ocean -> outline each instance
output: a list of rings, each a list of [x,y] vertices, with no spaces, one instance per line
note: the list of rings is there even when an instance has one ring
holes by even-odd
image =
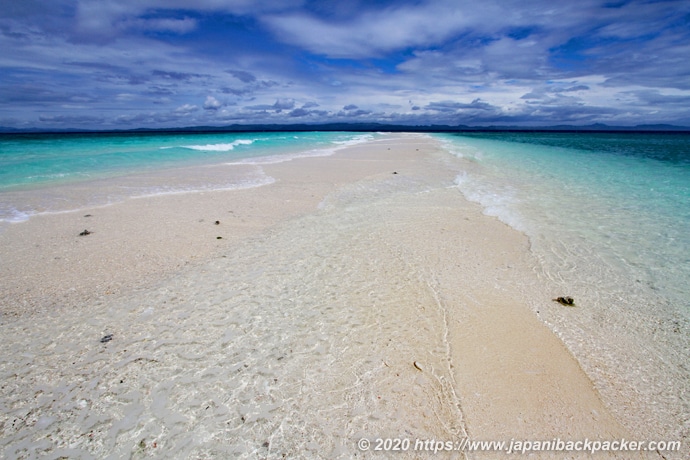
[[[690,276],[690,135],[674,134],[564,134],[542,133],[500,133],[442,137],[451,152],[468,163],[468,169],[455,180],[466,198],[484,205],[487,214],[495,216],[529,236],[534,250],[542,258],[551,279],[570,284],[577,279],[592,287],[590,295],[602,295],[613,290],[620,299],[652,294],[690,316],[690,297],[687,282]]]
[[[210,134],[29,134],[0,136],[0,222],[21,222],[36,214],[71,211],[90,206],[106,205],[132,198],[155,195],[257,187],[271,182],[260,167],[263,163],[286,161],[297,157],[330,155],[339,149],[374,138],[374,134],[331,132],[309,132],[305,133],[232,133]]]
[[[482,204],[484,212],[527,234],[535,260],[534,268],[554,297],[573,296],[576,308],[562,307],[556,303],[549,309],[534,305],[540,317],[559,335],[590,376],[601,393],[615,401],[615,392],[633,391],[642,394],[648,405],[639,411],[651,411],[658,420],[668,420],[668,432],[688,432],[690,425],[678,426],[673,413],[687,420],[690,408],[686,395],[690,385],[690,282],[690,134],[615,133],[507,133],[437,134],[447,150],[463,162],[462,171],[455,182],[467,199]],[[619,412],[630,420],[633,407],[618,407]]]
[[[600,303],[645,304],[647,309],[676,312],[685,322],[690,316],[690,162],[690,134],[618,133],[468,133],[460,134],[434,134],[446,150],[461,161],[463,170],[455,182],[467,199],[480,203],[488,213],[529,236],[534,252],[540,260],[542,276],[569,291],[578,290],[583,301]],[[106,205],[136,197],[254,187],[273,182],[263,171],[260,165],[299,157],[329,155],[349,145],[374,140],[379,134],[310,132],[300,133],[134,134],[78,134],[8,135],[0,137],[0,222],[21,222],[36,214],[77,210],[87,206]]]

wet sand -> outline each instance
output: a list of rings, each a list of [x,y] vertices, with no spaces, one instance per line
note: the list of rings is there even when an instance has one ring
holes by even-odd
[[[561,308],[536,278],[526,236],[483,214],[477,205],[467,202],[453,185],[459,167],[432,139],[413,135],[390,135],[386,139],[343,150],[330,157],[300,159],[261,167],[276,183],[252,189],[133,199],[123,203],[71,213],[37,216],[27,222],[5,226],[0,234],[0,337],[0,450],[6,458],[39,456],[82,458],[172,456],[177,458],[262,457],[380,457],[381,452],[360,453],[356,442],[362,438],[461,440],[633,439],[640,436],[614,419],[589,379],[562,343],[539,319],[539,309]],[[505,454],[474,452],[468,458],[495,458]],[[426,457],[426,453],[407,451],[406,458]],[[603,458],[635,458],[628,452]],[[551,452],[530,458],[554,458]],[[556,458],[579,457],[573,452]]]

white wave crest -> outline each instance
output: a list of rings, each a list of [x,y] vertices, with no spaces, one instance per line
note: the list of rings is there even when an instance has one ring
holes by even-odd
[[[318,148],[298,151],[293,153],[247,158],[232,162],[224,163],[227,165],[256,165],[275,164],[294,160],[295,159],[315,157],[323,157],[332,155],[339,151],[355,145],[370,142],[375,138],[369,134],[364,134],[345,140],[335,141],[331,141],[332,146]]]
[[[8,207],[7,209],[0,209],[0,222],[17,223],[26,221],[30,219],[36,213],[32,211],[22,211],[12,207]]]
[[[183,146],[181,147],[194,150],[205,151],[213,151],[224,152],[233,150],[236,147],[242,145],[249,145],[253,144],[256,140],[244,139],[240,139],[229,143],[210,144],[202,145],[191,145]]]

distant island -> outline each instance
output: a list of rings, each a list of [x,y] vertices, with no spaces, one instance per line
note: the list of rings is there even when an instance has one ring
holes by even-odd
[[[678,126],[666,124],[649,124],[630,126],[612,126],[600,123],[585,125],[521,126],[480,126],[454,125],[408,125],[373,123],[327,123],[325,124],[237,124],[222,126],[199,126],[162,128],[112,129],[60,129],[0,127],[0,134],[79,133],[209,133],[236,132],[298,132],[321,131],[374,132],[380,131],[391,132],[503,132],[686,132],[690,132],[690,127]]]

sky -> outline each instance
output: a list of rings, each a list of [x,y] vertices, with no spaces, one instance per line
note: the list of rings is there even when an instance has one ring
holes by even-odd
[[[111,129],[218,126],[231,124],[369,122],[411,125],[530,126],[607,124],[620,126],[665,123],[690,127],[690,0],[623,0],[163,0],[0,0],[0,127]]]

